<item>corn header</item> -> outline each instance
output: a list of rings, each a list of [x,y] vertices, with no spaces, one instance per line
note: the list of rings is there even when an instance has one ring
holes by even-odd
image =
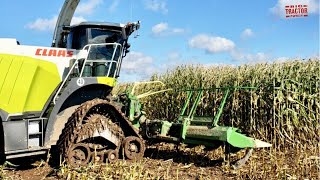
[[[246,162],[252,153],[253,148],[271,147],[271,144],[260,140],[249,137],[244,134],[242,134],[240,129],[233,127],[219,125],[219,121],[228,98],[231,92],[235,90],[250,89],[257,89],[254,87],[225,87],[210,89],[191,89],[181,90],[187,92],[187,98],[177,119],[173,121],[153,119],[152,120],[147,118],[141,106],[140,99],[154,94],[161,93],[172,90],[173,89],[168,89],[157,91],[150,91],[146,93],[135,95],[135,89],[138,85],[148,83],[148,84],[155,83],[163,83],[159,81],[155,81],[153,82],[149,82],[135,83],[132,89],[123,94],[118,98],[122,103],[128,105],[123,107],[123,110],[127,115],[135,128],[139,129],[142,136],[146,141],[153,142],[166,142],[178,144],[183,143],[183,144],[202,145],[212,148],[218,147],[221,145],[225,145],[228,152],[235,149],[239,150],[247,148],[248,150],[244,158],[241,159],[234,164],[234,168],[238,168]],[[214,116],[196,116],[195,112],[201,101],[204,92],[211,92],[217,89],[223,90],[223,98]]]

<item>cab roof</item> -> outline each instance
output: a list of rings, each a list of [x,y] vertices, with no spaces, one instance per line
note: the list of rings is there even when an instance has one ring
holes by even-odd
[[[125,24],[118,23],[106,22],[81,22],[81,23],[74,25],[70,26],[70,28],[72,28],[82,26],[94,26],[109,27],[120,28],[124,28],[125,26]]]

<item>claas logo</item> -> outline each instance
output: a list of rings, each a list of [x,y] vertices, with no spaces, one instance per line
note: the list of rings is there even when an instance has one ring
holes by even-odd
[[[60,49],[62,50],[52,49],[44,49],[38,48],[35,53],[36,56],[44,56],[61,57],[72,57],[73,55],[73,51],[71,50],[66,50]]]

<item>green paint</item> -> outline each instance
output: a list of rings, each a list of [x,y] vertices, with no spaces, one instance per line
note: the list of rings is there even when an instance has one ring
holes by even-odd
[[[188,91],[187,94],[187,99],[186,103],[185,103],[183,108],[180,114],[178,121],[181,122],[183,121],[184,117],[183,117],[187,108],[191,98],[193,94],[193,92],[192,91]]]
[[[233,146],[235,147],[242,148],[253,148],[255,147],[255,143],[253,138],[249,137],[246,136],[233,130],[229,129],[227,133],[227,142]]]
[[[197,95],[196,100],[192,106],[191,110],[188,116],[189,119],[192,120],[196,109],[199,104],[200,101],[203,94],[203,90],[199,90]]]
[[[193,140],[198,139],[200,141],[206,140],[214,142],[215,141],[220,141],[227,142],[233,146],[235,147],[242,148],[253,148],[255,144],[254,139],[246,136],[238,132],[239,129],[231,127],[223,126],[219,126],[211,128],[207,128],[202,126],[189,126],[189,127],[186,134],[186,139],[190,138],[195,139]]]
[[[224,96],[218,110],[218,112],[215,117],[213,121],[213,125],[212,123],[213,126],[218,126],[218,122],[220,118],[223,111],[224,107],[226,103],[227,98],[230,92],[230,89],[226,89],[224,95]]]
[[[190,119],[188,118],[184,118],[182,127],[181,132],[181,139],[183,139],[183,141],[186,137],[187,129],[189,125],[190,121]]]

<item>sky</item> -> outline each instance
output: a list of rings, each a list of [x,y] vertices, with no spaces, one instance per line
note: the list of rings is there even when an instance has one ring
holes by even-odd
[[[205,66],[228,65],[238,65],[265,62],[281,61],[289,59],[305,59],[319,57],[319,0],[228,0],[103,0],[81,0],[78,6],[72,22],[74,24],[85,21],[95,21],[123,23],[141,21],[141,26],[138,38],[130,37],[129,41],[131,44],[130,53],[125,57],[120,75],[120,82],[147,80],[153,73],[163,73],[181,64],[200,64]],[[0,20],[1,24],[0,33],[0,38],[16,38],[22,45],[50,46],[57,17],[65,0],[46,1],[40,0],[25,1],[17,0],[0,0]],[[286,18],[285,5],[300,5],[307,5],[308,16]]]

